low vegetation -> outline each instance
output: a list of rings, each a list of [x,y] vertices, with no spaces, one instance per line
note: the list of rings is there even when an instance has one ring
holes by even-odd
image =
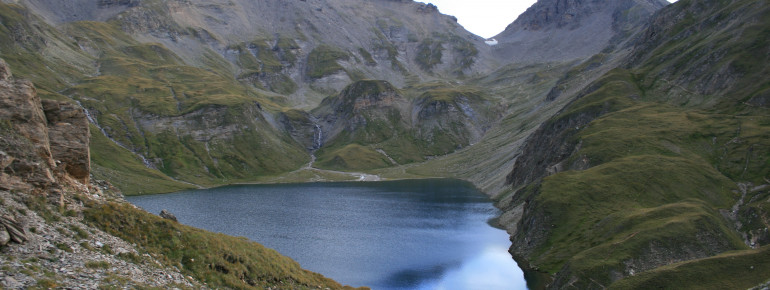
[[[344,70],[344,68],[336,61],[341,60],[348,60],[349,56],[348,54],[339,50],[326,45],[322,45],[312,50],[308,56],[307,67],[307,76],[316,79]]]
[[[338,289],[343,287],[335,282],[320,275],[304,270],[293,260],[261,245],[243,238],[239,238],[203,231],[152,215],[126,204],[114,203],[94,204],[84,211],[85,220],[90,224],[127,241],[169,267],[177,267],[186,275],[192,276],[213,288],[226,288],[239,289],[256,287],[263,288],[271,287],[305,289],[320,287]],[[96,262],[93,267],[104,266]]]
[[[113,185],[121,189],[124,194],[129,195],[170,192],[193,188],[193,186],[175,181],[158,171],[146,167],[142,162],[139,157],[120,147],[108,139],[103,134],[97,133],[98,129],[91,125],[92,174],[98,179],[105,180],[111,180]]]
[[[673,284],[679,289],[749,289],[763,283],[766,288],[769,282],[767,274],[770,270],[770,246],[764,246],[759,249],[729,252],[712,257],[668,265],[621,280],[612,285],[609,289],[653,289],[668,288]]]
[[[384,155],[369,147],[356,144],[349,144],[341,148],[324,154],[316,163],[318,167],[327,169],[347,171],[352,170],[368,170],[392,166],[391,162]]]

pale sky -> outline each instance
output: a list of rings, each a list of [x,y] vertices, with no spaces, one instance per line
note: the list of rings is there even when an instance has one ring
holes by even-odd
[[[464,0],[418,0],[421,2],[432,3],[438,7],[441,13],[454,16],[458,18],[458,22],[467,30],[487,39],[500,33],[522,13],[533,4],[537,1],[535,0],[476,0],[472,1]],[[669,0],[669,2],[676,2],[676,0]]]

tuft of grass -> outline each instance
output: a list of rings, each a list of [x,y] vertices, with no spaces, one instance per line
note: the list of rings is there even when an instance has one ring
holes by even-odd
[[[31,289],[53,289],[59,287],[59,284],[53,280],[47,279],[39,279],[34,287],[31,287]]]
[[[23,201],[27,208],[35,212],[40,216],[48,223],[56,222],[61,220],[61,218],[55,211],[51,209],[47,199],[45,196],[37,195],[26,195]]]
[[[444,48],[442,42],[433,40],[432,38],[424,38],[417,48],[417,55],[415,56],[415,60],[420,66],[423,70],[427,71],[431,71],[434,67],[442,62],[442,57]]]
[[[88,261],[85,263],[85,267],[91,269],[107,269],[111,266],[109,262],[105,261]]]
[[[142,257],[134,253],[129,252],[126,252],[122,253],[118,253],[117,257],[123,260],[136,264],[138,264],[142,262]]]
[[[73,252],[73,249],[68,245],[64,243],[55,242],[54,244],[57,249],[70,253]]]
[[[114,254],[110,245],[106,244],[105,244],[99,249],[106,254],[110,255]]]
[[[372,56],[367,50],[363,48],[359,48],[358,51],[360,55],[364,58],[364,63],[367,65],[371,66],[375,66],[378,64],[377,63]]]
[[[92,251],[95,249],[87,242],[82,242],[79,244],[82,248]]]
[[[76,225],[72,224],[69,226],[72,231],[75,232],[75,237],[79,239],[87,239],[91,236],[87,232]]]

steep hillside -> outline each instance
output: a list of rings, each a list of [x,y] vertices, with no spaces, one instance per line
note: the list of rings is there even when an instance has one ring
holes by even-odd
[[[68,2],[44,0],[24,0],[19,2],[27,5],[55,26],[76,21],[107,21],[144,43],[157,42],[179,55],[186,64],[199,67],[221,66],[229,75],[250,86],[287,95],[294,105],[311,108],[326,94],[339,91],[352,81],[363,78],[382,79],[400,85],[408,81],[430,79],[440,76],[455,76],[475,73],[488,67],[488,61],[479,56],[479,51],[487,49],[482,39],[467,32],[451,17],[439,14],[435,6],[409,1],[370,0],[366,1],[280,1],[274,0],[252,1],[159,1],[155,0],[131,1],[83,2],[79,12],[72,13],[72,4]],[[211,60],[213,53],[224,59]],[[430,59],[422,58],[424,54],[432,55]]]
[[[751,258],[765,252],[767,237],[768,136],[770,121],[763,98],[768,82],[767,60],[770,48],[764,36],[770,27],[770,6],[764,1],[680,1],[657,14],[623,67],[613,70],[577,94],[577,99],[539,127],[527,141],[508,178],[508,182],[516,191],[507,207],[508,214],[518,217],[508,224],[513,243],[511,251],[521,264],[546,275],[549,287],[602,288],[608,286],[661,285],[663,277],[673,277],[686,271],[698,271],[697,276],[714,277],[710,287],[730,285],[757,285],[770,278],[766,275],[743,275],[714,266],[716,261],[744,271],[766,267],[766,260]],[[669,280],[678,287],[701,286],[700,279],[686,280]],[[722,253],[760,247],[758,252]],[[637,278],[622,279],[645,272]],[[680,266],[662,267],[676,262]]]
[[[363,80],[351,84],[337,96],[325,99],[319,107],[311,112],[318,117],[319,130],[324,134],[317,139],[321,149],[317,153],[319,160],[318,166],[336,169],[353,169],[360,170],[387,167],[418,162],[437,155],[445,155],[478,141],[503,111],[493,107],[491,100],[487,99],[479,89],[442,83],[430,84],[398,90],[386,81]],[[368,166],[348,166],[337,163],[347,163],[344,159],[369,159],[380,160]],[[352,148],[349,144],[356,144]]]

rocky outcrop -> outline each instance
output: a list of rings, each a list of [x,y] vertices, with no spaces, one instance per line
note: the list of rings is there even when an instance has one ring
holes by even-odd
[[[28,184],[40,189],[57,188],[63,186],[80,186],[88,184],[90,172],[89,127],[87,119],[82,109],[70,103],[50,100],[40,100],[32,83],[24,80],[14,80],[6,63],[0,59],[0,122],[2,122],[2,138],[0,142],[0,164],[3,170],[0,177],[4,182],[0,186],[4,189],[22,188],[27,189]],[[80,184],[68,184],[71,178]]]
[[[48,124],[48,132],[52,157],[58,163],[58,167],[63,168],[65,172],[83,184],[89,184],[90,166],[90,152],[89,148],[90,140],[89,124],[83,109],[75,104],[50,100],[43,100],[42,104]]]
[[[164,209],[159,214],[160,217],[166,219],[177,222],[178,221],[176,216],[170,212]]]
[[[393,157],[390,163],[404,164],[448,154],[477,142],[492,125],[503,114],[503,108],[495,105],[478,90],[473,87],[455,87],[447,88],[443,86],[424,89],[419,96],[411,100],[387,81],[375,80],[362,80],[349,85],[338,95],[325,99],[319,107],[311,112],[318,118],[318,123],[311,123],[321,128],[320,144],[334,147],[343,144],[354,144],[371,146],[383,155]],[[319,160],[323,158],[323,147]]]
[[[24,228],[13,218],[9,216],[0,216],[0,246],[3,246],[11,242],[19,243],[20,244],[28,240]]]
[[[503,108],[495,105],[483,97],[481,92],[474,90],[452,89],[436,89],[425,92],[413,102],[411,120],[418,139],[430,142],[443,143],[444,148],[436,153],[447,153],[459,148],[463,148],[479,141],[496,120],[502,116]]]
[[[387,81],[373,80],[362,80],[349,85],[339,95],[324,100],[319,108],[313,111],[313,114],[318,116],[323,133],[322,143],[327,143],[343,133],[350,135],[355,135],[366,130],[367,126],[376,121],[381,122],[381,126],[387,126],[387,132],[409,127],[401,112],[408,112],[409,104],[396,88]],[[380,142],[391,136],[369,136],[365,133],[366,143],[375,143]]]
[[[9,180],[11,176],[19,178],[28,183],[38,187],[46,187],[55,182],[53,171],[56,167],[51,152],[46,118],[40,101],[31,82],[23,80],[14,80],[7,65],[4,61],[0,61],[0,103],[0,120],[2,120],[3,132],[2,145],[0,149],[6,153],[5,160],[12,160],[8,166],[3,169],[3,181]],[[10,182],[3,182],[7,188]]]
[[[316,118],[305,111],[297,110],[287,110],[287,111],[279,113],[276,119],[280,125],[283,131],[287,132],[293,139],[304,146],[308,151],[319,149],[323,143],[323,134]]]

